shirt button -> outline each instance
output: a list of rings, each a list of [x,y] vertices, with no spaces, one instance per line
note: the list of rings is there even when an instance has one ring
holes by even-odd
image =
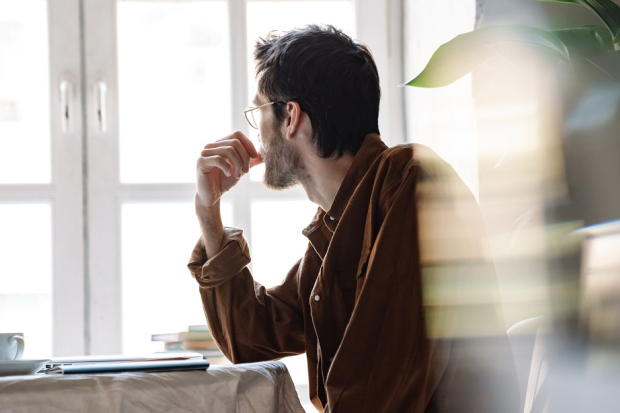
[[[314,296],[314,300],[318,302],[319,300],[320,302],[320,297],[318,294]]]
[[[331,216],[329,216],[329,219],[333,221],[334,219],[335,221],[335,218]]]
[[[334,357],[330,357],[329,361],[330,365],[333,361]]]
[[[311,225],[307,227],[307,231],[310,231],[314,229],[315,228]]]

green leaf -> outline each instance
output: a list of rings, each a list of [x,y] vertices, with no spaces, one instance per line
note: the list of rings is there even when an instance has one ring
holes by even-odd
[[[578,27],[554,30],[550,32],[558,37],[569,50],[583,50],[606,51],[613,51],[612,41],[609,35],[608,31],[598,26],[591,25]]]
[[[607,30],[597,26],[584,26],[582,27],[556,30],[552,31],[564,44],[569,51],[570,61],[573,68],[576,72],[583,72],[587,76],[598,76],[603,75],[607,78],[620,81],[620,54],[615,53],[611,39]]]
[[[422,72],[413,79],[400,86],[431,87],[439,87],[447,85],[464,76],[489,59],[499,55],[498,50],[507,43],[518,43],[530,46],[540,54],[546,55],[555,60],[569,61],[569,53],[567,49],[557,36],[551,32],[533,27],[520,25],[506,25],[502,26],[490,26],[460,35],[439,47],[433,55]]]
[[[611,37],[612,35],[615,50],[620,50],[620,6],[619,6],[611,0],[537,0],[543,2],[554,2],[578,4],[588,8],[596,14],[605,24],[611,32]]]

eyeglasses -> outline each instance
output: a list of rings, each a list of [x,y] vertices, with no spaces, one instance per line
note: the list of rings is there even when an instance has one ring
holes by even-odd
[[[261,113],[259,109],[271,105],[280,103],[284,103],[284,101],[274,101],[255,107],[248,107],[244,112],[246,119],[252,128],[259,129],[260,119],[260,115]]]

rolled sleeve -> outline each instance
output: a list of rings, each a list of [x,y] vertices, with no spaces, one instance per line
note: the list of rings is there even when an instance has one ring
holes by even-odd
[[[226,227],[221,250],[213,257],[209,259],[206,255],[204,244],[202,237],[198,242],[192,252],[188,267],[192,275],[198,283],[201,289],[210,289],[221,285],[229,281],[242,271],[251,261],[248,244],[244,237],[242,229],[231,227]]]

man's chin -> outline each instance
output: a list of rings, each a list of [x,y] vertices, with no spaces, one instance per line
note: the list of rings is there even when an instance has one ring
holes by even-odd
[[[269,189],[279,191],[291,188],[299,185],[299,182],[296,181],[283,183],[284,182],[273,182],[267,179],[266,175],[263,179],[263,184]]]
[[[294,187],[299,185],[299,181],[289,176],[281,176],[269,171],[267,164],[266,166],[263,178],[263,184],[269,189],[278,191]]]

